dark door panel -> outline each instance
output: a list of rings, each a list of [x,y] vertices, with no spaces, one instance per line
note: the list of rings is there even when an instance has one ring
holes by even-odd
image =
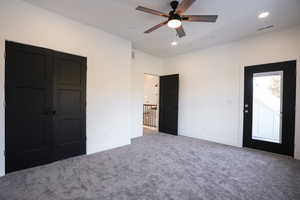
[[[179,84],[179,75],[177,74],[175,75],[161,76],[160,79],[160,95],[159,116],[159,131],[162,132],[174,135],[178,135],[178,106]]]
[[[295,109],[296,87],[296,61],[289,61],[285,62],[266,64],[262,65],[250,66],[245,68],[244,110],[244,131],[243,146],[272,152],[292,156],[294,155],[294,143],[295,121]],[[262,139],[264,138],[255,137],[253,130],[257,125],[254,126],[254,116],[258,116],[258,114],[255,115],[254,111],[254,107],[258,108],[258,103],[254,104],[254,77],[269,76],[265,74],[273,74],[280,73],[282,77],[281,80],[281,104],[280,117],[279,128],[276,126],[278,131],[279,129],[281,134],[280,140],[276,141],[268,140]],[[275,102],[269,101],[271,103],[260,104],[264,106],[270,108],[273,103]],[[266,96],[266,92],[260,95],[265,99],[269,99],[271,97]],[[276,93],[276,87],[275,87],[278,83],[274,82],[273,88]],[[262,120],[270,119],[272,118],[261,117]],[[256,111],[257,114],[261,111]],[[260,102],[257,99],[256,102]],[[265,124],[260,125],[264,126]]]
[[[5,87],[6,103],[5,114],[6,118],[5,123],[5,129],[6,135],[5,139],[6,145],[6,172],[10,172],[50,162],[51,158],[51,149],[52,127],[51,129],[52,118],[46,114],[47,110],[51,107],[52,102],[51,95],[51,88],[52,64],[52,59],[50,51],[29,46],[24,46],[16,43],[6,42],[6,72]]]
[[[55,160],[58,160],[73,156],[81,155],[86,153],[85,120],[85,98],[86,82],[86,59],[81,57],[76,56],[63,53],[57,53],[55,57],[54,84],[54,105],[55,111],[54,122],[55,138],[54,142],[55,148]]]

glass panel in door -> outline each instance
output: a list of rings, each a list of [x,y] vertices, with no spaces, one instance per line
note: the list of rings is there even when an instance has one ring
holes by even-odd
[[[252,133],[252,139],[257,140],[281,144],[282,140],[282,109],[283,71],[274,71],[276,72],[256,73],[253,74],[253,101]]]

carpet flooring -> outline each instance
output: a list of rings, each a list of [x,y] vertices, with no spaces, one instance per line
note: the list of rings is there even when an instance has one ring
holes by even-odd
[[[162,134],[155,134],[134,139],[132,145],[127,146],[91,155],[73,158],[57,162],[52,164],[13,173],[0,178],[0,200],[6,200],[300,200],[300,162],[284,156],[254,150],[237,148],[185,137],[178,137]]]
[[[144,127],[143,130],[143,136],[146,136],[156,134],[158,133],[157,130],[150,128]]]

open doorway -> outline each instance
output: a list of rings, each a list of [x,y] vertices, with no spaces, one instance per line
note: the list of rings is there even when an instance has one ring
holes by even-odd
[[[159,76],[147,74],[144,74],[144,93],[143,114],[143,135],[149,135],[154,134],[158,132],[159,116]]]
[[[151,135],[155,134],[159,132],[174,135],[178,135],[178,117],[179,83],[179,74],[167,75],[163,76],[159,76],[148,74],[144,74],[144,91],[143,114],[143,135]]]

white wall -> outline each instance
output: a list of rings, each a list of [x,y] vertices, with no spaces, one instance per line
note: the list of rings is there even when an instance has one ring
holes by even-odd
[[[243,106],[243,74],[244,66],[292,60],[298,60],[297,67],[298,73],[300,70],[300,26],[280,32],[274,32],[212,48],[183,55],[171,58],[165,60],[166,73],[180,73],[180,79],[179,116],[179,134],[187,136],[209,140],[235,146],[242,146]],[[295,157],[300,159],[300,73],[297,74],[297,92],[295,153]]]
[[[4,174],[4,109],[3,105],[4,99],[4,60],[5,40],[7,40],[44,47],[69,53],[86,56],[88,60],[87,85],[87,153],[89,154],[119,146],[129,144],[131,139],[130,128],[130,79],[131,57],[131,43],[128,41],[93,28],[76,22],[39,8],[31,6],[31,5],[19,0],[0,0],[0,103],[0,176]]]
[[[144,74],[144,104],[152,104],[157,105],[159,102],[159,76],[154,75]]]
[[[131,130],[132,138],[138,137],[143,135],[143,112],[144,92],[144,73],[155,75],[162,75],[164,70],[163,65],[163,60],[159,58],[150,55],[134,49],[135,57],[132,61],[131,78]]]

